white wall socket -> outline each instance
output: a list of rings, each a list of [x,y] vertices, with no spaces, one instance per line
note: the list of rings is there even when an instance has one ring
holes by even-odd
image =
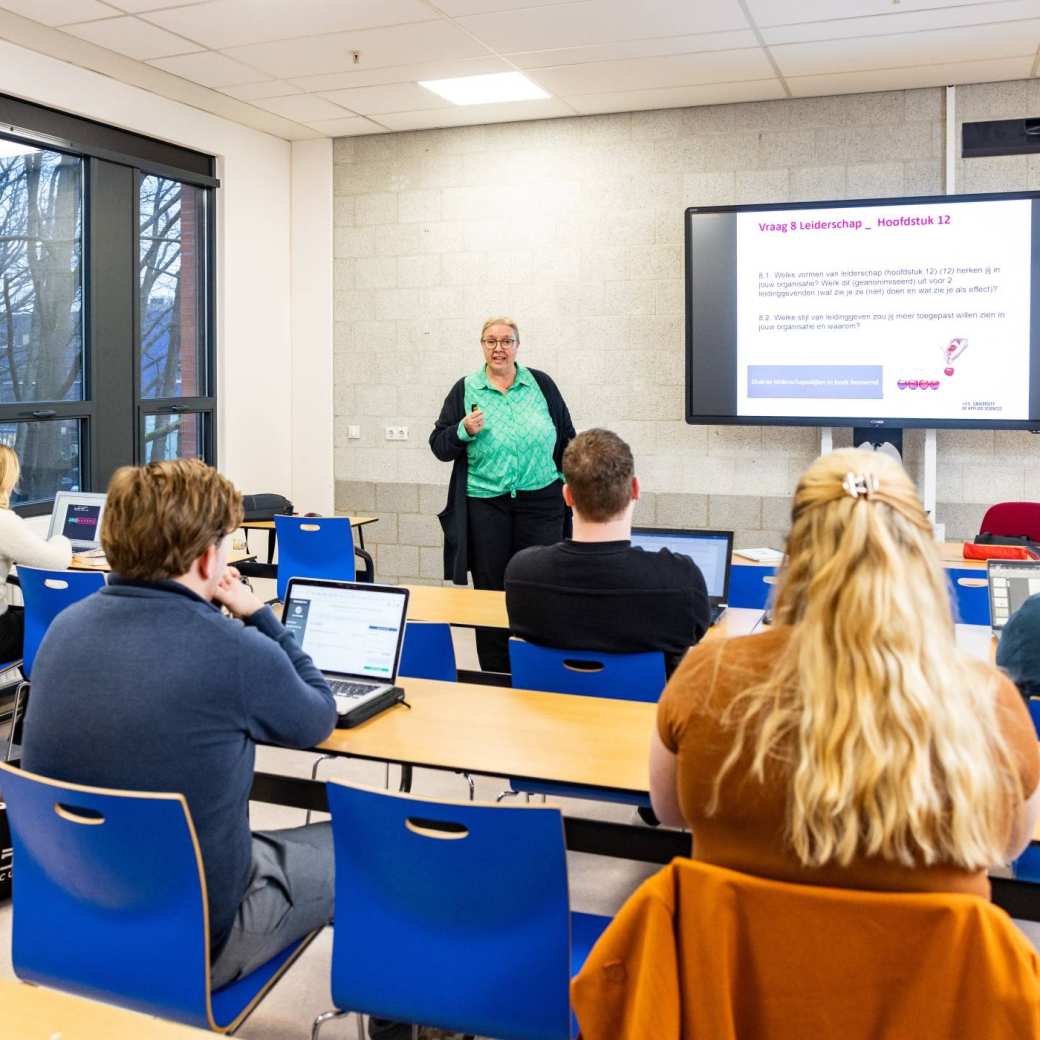
[[[355,424],[349,424],[347,431],[347,439],[359,439],[361,435],[360,426]]]
[[[385,429],[385,439],[392,441],[406,441],[408,438],[408,426],[387,426]]]

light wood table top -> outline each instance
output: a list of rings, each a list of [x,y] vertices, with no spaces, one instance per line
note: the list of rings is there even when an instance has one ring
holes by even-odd
[[[359,516],[343,514],[335,514],[336,517],[349,519],[352,527],[361,527],[378,521],[379,517],[373,516]],[[243,521],[240,526],[242,529],[253,530],[274,530],[275,524],[273,520],[256,520],[252,521]],[[297,519],[307,519],[297,514]]]
[[[190,1040],[194,1038],[213,1037],[211,1033],[69,994],[8,979],[0,979],[0,1035],[6,1040]]]
[[[645,794],[649,787],[647,756],[657,704],[511,689],[506,687],[403,678],[399,681],[412,708],[398,705],[355,728],[335,731],[319,748],[333,753],[497,776],[577,784]],[[748,633],[761,617],[762,611],[731,609],[706,638]]]
[[[938,545],[943,564],[947,567],[986,570],[986,560],[967,560],[963,558],[963,542],[945,542]],[[745,557],[741,555],[739,550],[735,550],[732,556],[732,561],[735,565],[750,566],[772,567],[777,565],[760,563]]]
[[[88,557],[73,555],[69,569],[74,570],[112,572],[106,557]],[[228,553],[228,563],[233,565],[239,563],[255,559],[255,554],[245,549],[233,549]]]

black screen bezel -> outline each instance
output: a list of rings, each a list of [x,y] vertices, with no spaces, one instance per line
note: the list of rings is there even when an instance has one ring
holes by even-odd
[[[882,198],[688,207],[684,213],[684,297],[685,305],[684,380],[684,410],[686,423],[694,425],[787,426],[814,427],[867,427],[883,429],[921,428],[952,429],[1011,429],[1040,432],[1040,245],[1031,255],[1030,298],[1038,303],[1030,309],[1030,418],[1023,420],[904,418],[879,417],[865,413],[860,417],[838,416],[744,416],[695,412],[693,408],[693,327],[692,220],[696,215],[779,211],[809,211],[839,207],[847,209],[937,204],[954,205],[979,201],[1028,200],[1034,202],[1032,210],[1033,242],[1040,242],[1040,191],[997,192]]]

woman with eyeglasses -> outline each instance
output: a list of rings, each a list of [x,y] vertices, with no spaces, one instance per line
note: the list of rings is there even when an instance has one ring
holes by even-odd
[[[871,890],[960,892],[989,897],[988,867],[1009,862],[1030,842],[1040,809],[1040,752],[1029,714],[1015,686],[991,664],[969,658],[957,647],[947,582],[929,518],[901,464],[880,453],[848,449],[821,457],[802,476],[794,493],[786,562],[778,580],[772,628],[749,636],[701,643],[686,656],[662,695],[650,757],[651,797],[660,820],[693,830],[693,856],[710,863],[782,881]]]
[[[553,544],[564,538],[567,516],[562,497],[562,454],[575,432],[567,406],[553,380],[542,371],[525,368],[516,361],[520,337],[515,320],[497,316],[484,322],[480,338],[484,360],[480,368],[456,382],[447,396],[428,443],[437,459],[453,463],[447,506],[438,516],[444,533],[445,577],[464,585],[470,571],[475,588],[502,590],[506,564],[516,552],[528,546]],[[495,629],[477,629],[477,648],[483,671],[509,671],[508,633]]]

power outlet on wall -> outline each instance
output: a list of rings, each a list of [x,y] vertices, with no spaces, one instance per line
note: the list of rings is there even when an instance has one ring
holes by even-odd
[[[408,426],[387,426],[385,429],[385,439],[389,441],[404,441],[408,440]]]

